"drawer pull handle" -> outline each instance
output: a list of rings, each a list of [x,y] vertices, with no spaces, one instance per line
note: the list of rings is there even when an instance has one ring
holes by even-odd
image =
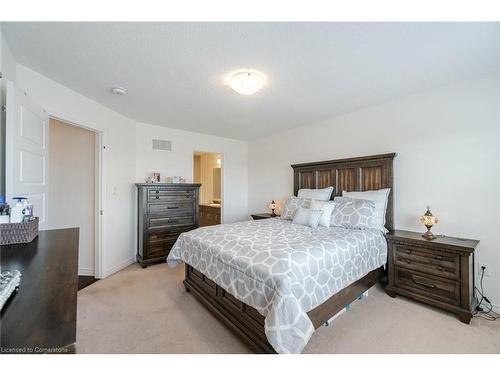
[[[167,209],[177,209],[180,207],[178,206],[168,206]]]
[[[405,260],[407,264],[411,264],[411,260],[407,259]]]
[[[407,249],[406,252],[407,254],[411,254],[411,250]]]
[[[156,190],[156,194],[159,194],[159,190]]]
[[[435,256],[435,259],[440,260],[444,259],[443,258],[443,256],[442,255],[439,255]]]
[[[159,196],[156,196],[155,199],[159,199]]]
[[[413,282],[419,285],[420,285],[430,288],[435,288],[436,286],[434,284],[423,281],[418,280],[414,279]]]
[[[174,220],[168,219],[166,220],[170,223],[174,223],[178,222],[178,220]]]
[[[439,266],[436,268],[440,271],[443,271],[444,269],[444,267],[440,266]]]

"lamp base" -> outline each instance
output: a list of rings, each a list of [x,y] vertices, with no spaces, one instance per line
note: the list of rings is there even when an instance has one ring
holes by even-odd
[[[423,237],[428,240],[432,240],[438,238],[429,230],[423,234],[422,233],[422,237]]]
[[[277,216],[275,212],[274,213],[274,209],[273,208],[271,215],[271,217],[276,217]]]

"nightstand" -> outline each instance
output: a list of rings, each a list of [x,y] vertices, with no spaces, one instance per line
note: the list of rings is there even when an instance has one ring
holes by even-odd
[[[386,234],[388,245],[388,284],[385,291],[389,296],[394,297],[401,295],[438,307],[456,314],[463,323],[469,323],[475,308],[474,293],[474,251],[479,241],[475,240],[440,236],[433,240],[428,240],[422,237],[420,233],[396,230]]]
[[[272,218],[271,213],[260,213],[258,214],[251,214],[252,219],[254,220],[267,219]],[[276,215],[275,218],[279,218],[280,215]]]

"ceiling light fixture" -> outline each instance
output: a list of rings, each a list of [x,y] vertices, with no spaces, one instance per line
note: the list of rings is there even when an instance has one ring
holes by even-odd
[[[229,73],[226,77],[225,81],[227,86],[231,87],[235,91],[240,94],[245,95],[252,95],[260,91],[263,87],[267,85],[267,77],[261,72],[251,69],[241,69]]]
[[[121,96],[127,94],[127,90],[125,88],[121,87],[113,87],[112,89],[111,87],[111,91],[114,95]]]

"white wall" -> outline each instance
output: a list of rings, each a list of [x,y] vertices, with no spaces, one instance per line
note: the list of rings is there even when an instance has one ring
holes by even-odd
[[[249,144],[249,208],[253,213],[264,210],[272,199],[281,200],[292,194],[293,174],[289,164],[392,152],[399,154],[394,161],[394,185],[395,225],[398,229],[424,231],[417,218],[425,211],[426,204],[430,204],[433,212],[441,221],[432,231],[436,233],[477,239],[481,241],[476,254],[476,261],[487,265],[493,275],[485,280],[486,293],[496,304],[500,304],[500,221],[499,150],[498,77],[494,74],[440,88],[348,114],[317,124],[281,133]]]
[[[0,27],[0,71],[2,72],[2,76],[0,86],[0,109],[6,102],[6,84],[8,80],[12,81],[16,81],[16,62],[8,45],[1,34],[1,24]],[[6,113],[0,110],[0,177],[0,195],[5,195],[5,186],[4,182],[5,176],[5,162],[4,164],[5,151],[4,147],[5,143],[5,129]]]
[[[102,276],[106,276],[135,261],[135,235],[136,231],[134,213],[135,188],[133,184],[135,180],[135,122],[36,72],[17,63],[16,70],[17,85],[24,90],[52,115],[67,121],[75,123],[98,131],[102,131],[106,148],[103,152],[104,162],[104,184],[105,188],[104,199]]]
[[[248,219],[248,142],[190,132],[142,123],[137,123],[136,134],[136,180],[142,182],[153,171],[159,172],[162,178],[169,176],[185,176],[189,181],[193,181],[193,152],[198,151],[218,153],[222,154],[223,169],[222,174],[222,199],[223,203],[222,214],[222,219],[224,223],[239,221]],[[172,140],[172,151],[161,151],[152,149],[152,138]]]
[[[78,269],[78,275],[95,276],[94,264],[95,254],[95,218],[96,214],[95,201],[95,170],[96,136],[95,132],[52,119],[49,120],[49,137],[50,151],[49,156],[48,229],[80,227]]]

